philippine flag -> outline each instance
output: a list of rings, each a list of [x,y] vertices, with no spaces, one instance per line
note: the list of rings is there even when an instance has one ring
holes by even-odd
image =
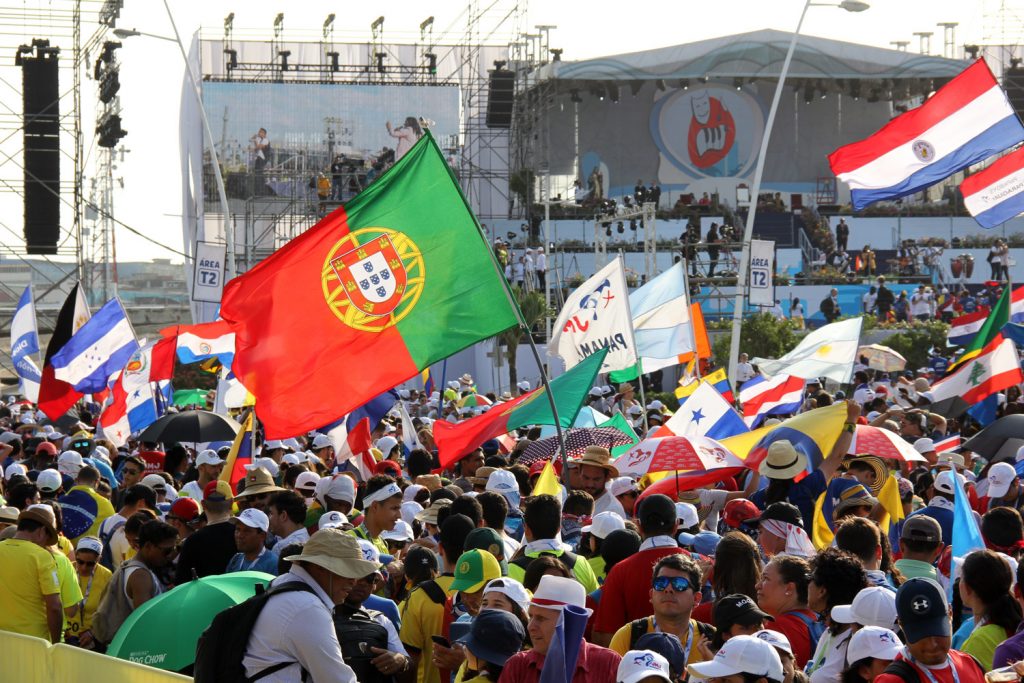
[[[947,334],[947,345],[952,346],[964,346],[970,343],[982,326],[987,318],[986,312],[976,312],[959,316],[953,319],[950,324],[950,328]]]
[[[1024,128],[984,60],[979,59],[938,91],[921,106],[894,119],[869,138],[841,147],[829,156],[830,166],[837,177],[850,185],[853,208],[860,211],[873,202],[906,196],[936,183],[965,168],[1024,141]]]
[[[983,228],[993,228],[1024,212],[1024,146],[1003,157],[985,169],[966,178],[960,186],[966,208]]]
[[[759,375],[743,384],[740,394],[744,423],[753,428],[769,415],[780,415],[794,413],[801,407],[806,382],[804,379],[787,375],[777,375],[769,379]]]

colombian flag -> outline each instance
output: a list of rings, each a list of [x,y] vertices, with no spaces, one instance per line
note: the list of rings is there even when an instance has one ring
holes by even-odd
[[[226,460],[219,479],[229,483],[233,491],[237,491],[236,484],[246,476],[246,465],[252,464],[253,414],[250,412],[234,440]]]
[[[436,142],[428,131],[401,159],[361,193],[243,275],[226,283],[220,314],[235,334],[236,346],[232,369],[239,380],[256,398],[256,410],[269,438],[285,438],[321,427],[358,408],[377,395],[416,376],[433,363],[518,324],[518,318],[492,252]]]
[[[433,394],[435,385],[431,373],[429,366],[421,372],[421,377],[424,387],[424,391],[428,397]]]

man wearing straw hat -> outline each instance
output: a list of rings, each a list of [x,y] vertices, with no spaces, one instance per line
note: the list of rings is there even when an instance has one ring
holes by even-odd
[[[377,571],[379,564],[365,560],[356,539],[335,528],[316,531],[303,547],[301,554],[284,557],[292,563],[290,571],[274,580],[273,586],[300,581],[306,588],[276,595],[270,599],[260,614],[251,633],[243,662],[246,675],[251,678],[274,668],[272,673],[260,677],[261,683],[295,683],[301,680],[311,680],[317,683],[356,683],[355,673],[344,661],[333,623],[332,612],[335,606],[343,603],[356,580]],[[386,673],[399,674],[398,669]]]

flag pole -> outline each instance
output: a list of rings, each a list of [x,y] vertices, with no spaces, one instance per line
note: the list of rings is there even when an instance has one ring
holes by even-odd
[[[690,320],[689,327],[695,374],[699,381],[701,376],[700,359],[697,351],[695,330],[693,321],[692,304],[690,299],[689,278],[685,263],[681,262],[682,266],[684,282],[684,295],[688,316]]]
[[[453,170],[448,165],[447,170],[477,228],[478,234],[490,258],[493,268],[501,283],[508,302],[514,311],[520,327],[526,330],[529,343],[540,373],[542,383],[545,388],[555,425],[561,452],[563,467],[562,477],[564,483],[568,485],[568,466],[564,435],[560,423],[554,398],[551,392],[546,369],[529,329],[526,326],[524,317],[502,269],[497,261],[495,253],[472,208],[462,189],[461,185]],[[423,135],[442,157],[441,151],[429,130]]]
[[[641,402],[643,410],[642,414],[644,427],[644,437],[646,438],[649,428],[649,424],[647,414],[647,404],[645,396],[643,377],[643,365],[642,358],[638,355],[631,309],[630,310],[628,299],[628,286],[625,282],[625,267],[622,249],[619,249],[618,257],[620,264],[620,272],[623,279],[624,289],[627,294],[626,306],[628,314],[630,342],[636,359],[637,379]]]

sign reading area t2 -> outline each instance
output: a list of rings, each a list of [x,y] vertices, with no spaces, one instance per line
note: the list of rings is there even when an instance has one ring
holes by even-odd
[[[773,306],[775,302],[773,277],[774,265],[774,241],[751,240],[750,257],[749,300],[750,305]]]
[[[195,261],[192,300],[200,302],[218,303],[221,301],[224,283],[226,249],[225,245],[202,242],[197,242],[195,252]]]

